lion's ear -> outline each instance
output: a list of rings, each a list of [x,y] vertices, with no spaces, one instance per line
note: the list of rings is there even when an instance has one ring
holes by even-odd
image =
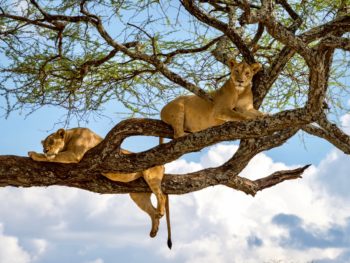
[[[56,133],[59,137],[63,139],[65,135],[65,130],[61,128],[62,129],[59,129]]]
[[[251,66],[251,68],[254,74],[255,74],[259,71],[261,70],[262,66],[260,63],[253,63]]]
[[[232,60],[231,58],[228,62],[228,66],[229,64],[230,69],[234,68],[237,64],[236,60],[232,58]]]

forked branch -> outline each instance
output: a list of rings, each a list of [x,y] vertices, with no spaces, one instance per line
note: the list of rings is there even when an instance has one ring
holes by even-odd
[[[118,154],[119,145],[125,137],[138,134],[159,135],[166,137],[171,137],[171,129],[161,121],[137,120],[133,123],[129,119],[129,127],[120,125],[119,135],[114,129],[102,143],[87,153],[81,162],[77,164],[43,163],[36,162],[27,157],[9,156],[0,156],[0,186],[30,187],[35,186],[42,186],[61,185],[79,188],[99,193],[115,193],[146,192],[150,191],[146,183],[141,179],[127,184],[110,181],[101,175],[101,171],[105,170],[107,166],[111,166],[110,159],[114,158],[116,163],[128,163],[114,168],[114,170],[127,171],[130,161]],[[168,174],[164,177],[162,186],[165,193],[172,194],[182,194],[200,190],[209,186],[221,184],[246,193],[252,195],[263,189],[287,180],[298,178],[307,167],[302,168],[298,170],[282,171],[256,181],[237,176],[248,163],[251,158],[263,150],[282,143],[294,134],[296,130],[273,134],[270,142],[263,138],[249,139],[246,144],[255,148],[248,156],[240,149],[236,158],[237,163],[232,163],[232,160],[219,167],[205,169],[192,173],[181,175]],[[150,149],[146,155],[150,163],[159,161]],[[168,148],[167,144],[156,147],[161,151]],[[134,154],[135,159],[144,153]],[[181,146],[182,142],[177,142],[177,147]],[[185,146],[182,151],[187,152]],[[112,158],[105,158],[106,154]],[[194,144],[199,143],[194,140]]]

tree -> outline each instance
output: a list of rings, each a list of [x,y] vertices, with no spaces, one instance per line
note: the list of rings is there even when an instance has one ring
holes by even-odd
[[[182,194],[221,184],[254,196],[259,191],[290,179],[299,178],[308,165],[292,170],[280,171],[255,181],[240,177],[239,174],[253,157],[260,152],[279,146],[301,130],[328,141],[345,153],[350,153],[350,138],[336,125],[329,121],[330,114],[343,106],[340,101],[345,91],[338,79],[344,75],[345,54],[335,50],[349,51],[350,11],[347,1],[311,1],[263,0],[259,1],[235,0],[205,0],[197,1],[183,0],[179,3],[151,1],[68,1],[43,3],[32,1],[1,1],[0,16],[0,48],[7,59],[0,69],[1,78],[0,91],[7,106],[4,110],[7,115],[16,110],[29,107],[32,112],[44,105],[53,105],[66,108],[69,114],[82,118],[92,112],[98,112],[106,101],[119,100],[134,114],[152,115],[159,111],[157,105],[186,91],[191,92],[206,100],[211,100],[209,91],[221,86],[229,70],[224,66],[228,58],[234,56],[251,63],[258,61],[263,64],[263,71],[256,75],[253,86],[255,108],[262,107],[272,114],[261,119],[238,122],[231,122],[180,138],[138,154],[122,155],[118,151],[123,140],[129,136],[142,135],[172,138],[172,129],[161,121],[150,119],[127,119],[113,128],[102,143],[87,153],[79,164],[68,164],[37,163],[25,157],[9,156],[0,156],[0,186],[36,186],[63,185],[81,188],[100,193],[144,192],[149,190],[142,179],[128,184],[110,182],[99,174],[104,171],[132,172],[139,171],[177,159],[182,155],[222,141],[240,140],[239,148],[232,158],[221,166],[183,175],[166,175],[163,181],[163,192],[170,194]]]

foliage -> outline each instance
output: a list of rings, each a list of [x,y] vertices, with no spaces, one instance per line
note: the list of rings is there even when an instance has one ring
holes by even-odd
[[[106,102],[113,100],[121,102],[132,115],[153,115],[158,113],[160,105],[185,92],[187,87],[169,78],[154,64],[119,51],[98,30],[96,24],[84,18],[81,2],[91,18],[98,16],[106,32],[118,43],[130,43],[130,51],[140,52],[163,62],[168,69],[206,91],[210,91],[222,85],[229,70],[211,53],[216,47],[215,42],[199,51],[194,49],[202,47],[224,34],[206,23],[202,23],[184,8],[180,2],[171,1],[48,1],[2,0],[0,16],[0,50],[1,54],[0,75],[0,94],[7,106],[3,109],[7,115],[16,110],[25,108],[32,111],[48,104],[65,108],[71,113],[81,116],[88,112],[98,112]],[[263,102],[263,110],[270,112],[291,108],[301,107],[305,103],[308,89],[308,74],[305,62],[300,56],[294,56],[284,68]],[[294,30],[298,35],[335,18],[341,1],[291,1],[290,6],[304,22]],[[240,24],[237,18],[243,13],[235,4],[231,6],[224,1],[200,1],[203,9],[219,21],[230,22],[247,45],[252,44],[258,25]],[[344,68],[346,57],[344,52],[339,52],[333,65],[328,100],[333,111],[346,108],[343,98],[348,91],[341,80],[348,73]],[[266,67],[270,67],[284,46],[265,30],[253,45],[255,59]],[[275,18],[287,27],[295,28],[295,18],[288,14],[283,1],[276,1]],[[235,43],[229,42],[226,52],[238,55]],[[252,8],[261,5],[260,1],[251,1]]]

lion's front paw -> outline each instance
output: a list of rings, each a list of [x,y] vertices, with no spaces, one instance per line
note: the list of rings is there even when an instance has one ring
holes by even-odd
[[[31,152],[28,152],[28,156],[33,160],[38,161],[45,161],[46,159],[44,155],[42,154],[37,153],[33,151],[29,151]]]
[[[33,156],[37,153],[33,151],[29,151],[28,154],[29,157],[33,159]]]

